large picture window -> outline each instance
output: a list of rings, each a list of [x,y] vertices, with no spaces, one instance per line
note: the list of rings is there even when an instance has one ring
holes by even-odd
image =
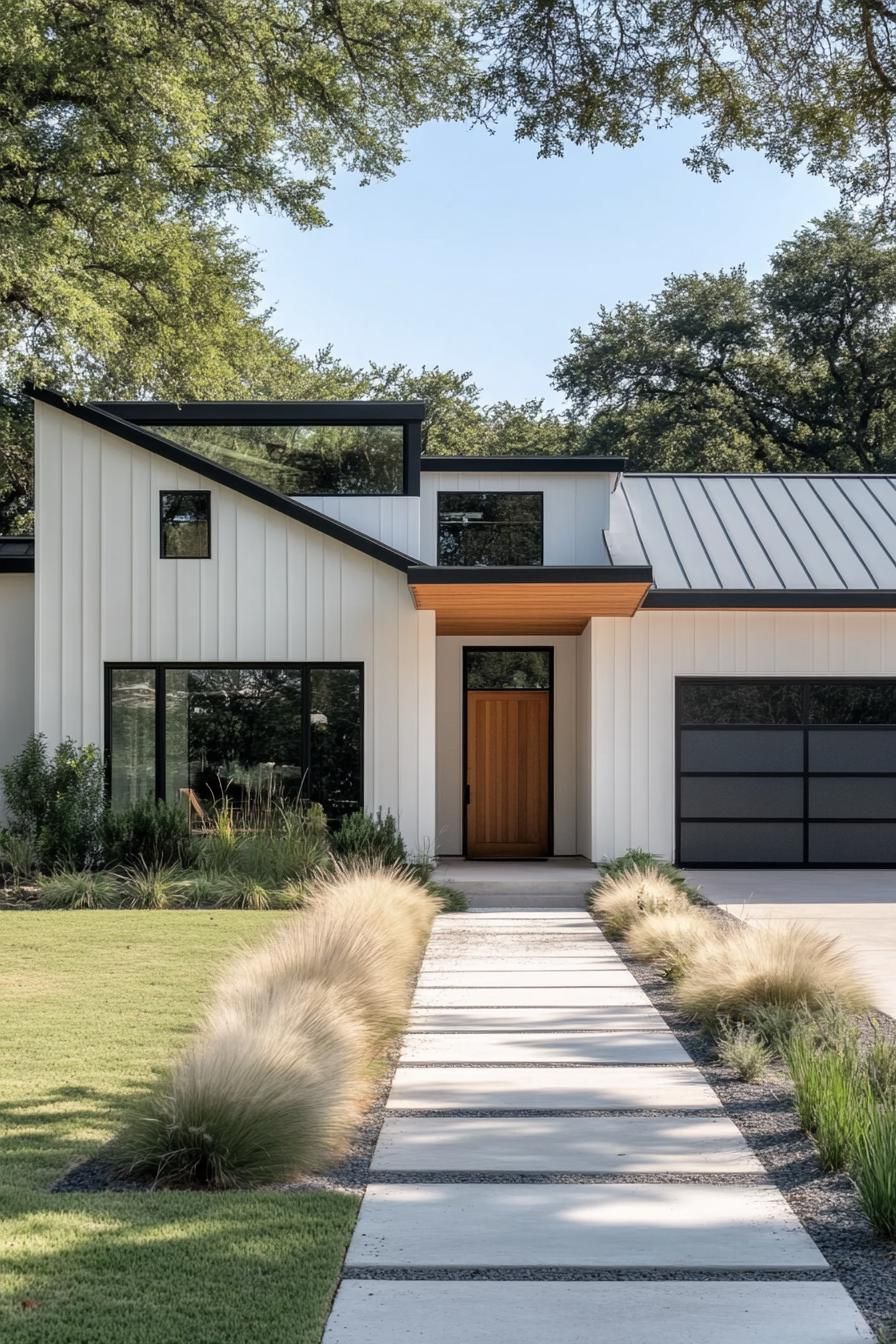
[[[223,665],[109,668],[108,673],[107,716],[108,775],[112,807],[122,807],[142,796],[157,796],[172,801],[185,796],[202,808],[227,800],[239,812],[278,801],[318,801],[333,820],[362,807],[362,668],[358,665]]]
[[[543,564],[543,495],[536,492],[440,492],[438,496],[438,564],[465,566],[528,566]]]

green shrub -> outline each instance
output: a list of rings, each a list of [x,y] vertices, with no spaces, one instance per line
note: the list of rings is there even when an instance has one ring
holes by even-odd
[[[189,820],[184,806],[150,798],[144,798],[120,810],[107,809],[102,821],[101,840],[104,861],[107,866],[133,866],[141,863],[148,866],[182,866],[190,861],[191,839]]]
[[[866,1064],[873,1093],[878,1101],[896,1104],[896,1043],[877,1035],[868,1048],[866,1056]]]
[[[351,813],[344,817],[332,838],[333,853],[341,864],[380,865],[384,867],[407,864],[407,850],[392,813],[380,808],[375,817],[362,811]]]
[[[771,1064],[772,1056],[769,1047],[759,1034],[742,1022],[723,1024],[717,1035],[716,1049],[720,1061],[737,1073],[743,1081],[752,1082],[760,1078]]]
[[[215,907],[218,903],[221,886],[222,874],[212,870],[202,868],[191,870],[184,875],[182,887],[183,903],[195,907]]]
[[[35,843],[32,838],[24,835],[14,835],[9,832],[2,832],[0,836],[0,871],[9,876],[16,886],[21,886],[33,876],[39,865],[39,858]]]
[[[130,909],[167,909],[185,904],[187,898],[188,884],[182,869],[172,865],[147,864],[142,862],[123,870],[120,876],[121,904]]]
[[[468,909],[468,900],[463,892],[450,886],[431,881],[425,884],[429,892],[438,899],[441,905],[441,913],[462,913]]]
[[[230,874],[221,874],[218,883],[218,896],[215,904],[222,908],[250,910],[268,910],[280,904],[277,892],[267,887],[254,876],[244,873],[235,872]]]
[[[30,737],[17,757],[0,772],[12,834],[28,841],[33,845],[41,867],[47,871],[57,867],[82,868],[93,866],[100,860],[100,833],[105,804],[104,772],[99,751],[93,744],[80,748],[69,738],[60,743],[50,757],[45,737],[39,734]]]
[[[891,1102],[875,1107],[863,1131],[857,1135],[854,1146],[852,1173],[862,1208],[875,1228],[886,1237],[896,1238],[896,1104]]]
[[[107,872],[83,870],[60,870],[39,880],[39,906],[49,909],[101,909],[115,907],[120,903],[120,886],[115,875]]]
[[[785,1059],[793,1079],[797,1109],[803,1127],[815,1138],[822,1164],[829,1170],[839,1170],[848,1167],[862,1135],[868,1128],[874,1108],[873,1092],[862,1056],[858,1048],[820,1049],[812,1029],[803,1028],[794,1032],[786,1048]]]
[[[282,805],[267,812],[265,825],[255,830],[241,832],[237,830],[227,808],[218,812],[214,831],[197,841],[197,862],[206,870],[255,880],[260,885],[273,889],[310,880],[320,871],[328,867],[331,859],[325,820],[321,808],[290,807]]]

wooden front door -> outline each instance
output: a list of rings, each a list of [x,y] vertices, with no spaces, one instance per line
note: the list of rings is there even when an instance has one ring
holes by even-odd
[[[467,694],[467,748],[466,853],[469,858],[529,858],[546,856],[550,850],[550,693],[546,690],[469,690]]]

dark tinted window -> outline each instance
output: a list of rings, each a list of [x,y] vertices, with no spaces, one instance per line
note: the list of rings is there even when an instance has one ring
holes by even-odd
[[[155,796],[155,772],[156,672],[151,668],[113,669],[110,680],[110,729],[113,748],[110,757],[110,801],[114,808],[126,807],[142,798]]]
[[[735,724],[755,725],[796,724],[802,723],[802,687],[796,683],[769,681],[746,682],[685,682],[681,688],[680,709],[681,723],[694,725]]]
[[[311,668],[310,673],[310,766],[308,796],[322,804],[330,817],[340,817],[362,807],[361,751],[361,688],[359,671],[353,668]]]
[[[158,432],[252,480],[291,496],[312,495],[401,494],[403,490],[404,460],[404,433],[402,425],[352,425],[304,426],[267,424],[243,426],[221,425],[210,426],[184,425],[159,427]]]
[[[550,689],[550,656],[549,650],[524,650],[508,648],[507,650],[467,650],[466,655],[466,685],[469,690],[503,689]]]
[[[161,493],[161,553],[163,558],[208,558],[210,554],[210,491],[172,491]]]
[[[543,496],[539,493],[495,492],[465,493],[440,492],[438,499],[438,564],[444,565],[481,566],[512,565],[540,565],[543,561]]]
[[[809,686],[808,719],[809,723],[850,724],[896,724],[896,686],[893,682],[881,683],[844,682],[813,683]]]

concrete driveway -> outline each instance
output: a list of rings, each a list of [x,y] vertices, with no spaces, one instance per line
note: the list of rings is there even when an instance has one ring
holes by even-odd
[[[857,963],[869,981],[877,1007],[896,1019],[896,869],[854,870],[831,869],[781,870],[731,869],[721,870],[690,869],[687,878],[702,889],[703,896],[740,918],[767,922],[782,920],[808,922],[825,932],[838,935],[853,950]]]

